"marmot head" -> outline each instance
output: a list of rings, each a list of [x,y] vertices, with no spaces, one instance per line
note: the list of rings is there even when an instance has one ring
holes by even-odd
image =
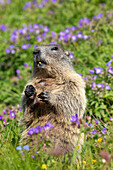
[[[72,64],[70,57],[70,53],[69,52],[64,50],[65,49],[62,49],[60,45],[43,45],[41,46],[40,46],[34,49],[33,53],[34,59],[34,67],[33,74],[38,74],[36,73],[42,74],[47,77],[55,77],[59,74],[63,74],[61,73],[64,72],[64,70],[71,70],[73,69]]]

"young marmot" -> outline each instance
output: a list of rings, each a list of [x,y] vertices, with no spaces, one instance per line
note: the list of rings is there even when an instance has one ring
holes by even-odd
[[[25,144],[29,137],[28,132],[31,127],[35,127],[38,125],[42,126],[46,123],[50,123],[54,126],[48,131],[48,137],[50,138],[52,145],[48,152],[52,153],[58,155],[56,154],[66,153],[70,151],[73,151],[77,143],[80,132],[80,130],[76,127],[73,128],[70,121],[72,115],[78,114],[79,118],[82,118],[85,110],[86,105],[85,88],[85,84],[81,76],[76,73],[72,65],[69,52],[64,50],[58,45],[45,45],[38,47],[34,50],[33,54],[34,58],[34,64],[33,73],[31,78],[25,87],[23,94],[22,100],[22,104],[24,112],[22,123],[26,126],[26,130],[24,130],[21,136],[20,144]],[[82,134],[79,141],[79,145],[82,145],[84,141],[84,135]],[[54,138],[52,141],[52,136]]]

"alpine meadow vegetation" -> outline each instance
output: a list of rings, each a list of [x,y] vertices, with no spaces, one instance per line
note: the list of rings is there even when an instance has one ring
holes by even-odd
[[[70,170],[103,169],[113,169],[113,1],[111,0],[31,0],[0,0],[0,80],[0,169],[25,169],[29,170],[34,169],[55,169]],[[34,58],[32,53],[34,48],[39,46],[42,44],[60,44],[64,49],[69,50],[76,72],[82,76],[86,83],[87,106],[83,119],[79,119],[78,115],[74,112],[70,122],[72,123],[73,127],[78,126],[85,135],[84,139],[85,143],[80,154],[81,160],[75,163],[76,154],[79,149],[79,141],[73,153],[57,157],[52,155],[49,155],[41,149],[45,145],[49,146],[52,141],[41,142],[40,137],[41,137],[40,132],[45,133],[54,126],[50,123],[46,124],[42,127],[38,126],[29,130],[28,134],[33,139],[32,146],[27,144],[23,147],[19,145],[20,138],[23,127],[20,126],[23,113],[21,106],[21,95],[25,85],[31,76]],[[38,145],[38,152],[35,152],[35,147],[31,153],[30,149],[36,141]]]

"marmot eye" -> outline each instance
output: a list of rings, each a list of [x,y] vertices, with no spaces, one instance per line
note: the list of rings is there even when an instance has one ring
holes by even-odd
[[[53,50],[57,51],[58,49],[58,47],[54,47],[50,49],[53,51]]]

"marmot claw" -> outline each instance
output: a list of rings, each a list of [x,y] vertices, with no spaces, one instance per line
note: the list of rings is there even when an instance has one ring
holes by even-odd
[[[24,91],[26,96],[29,98],[32,96],[34,96],[35,92],[35,88],[31,85],[27,85],[25,91]]]
[[[42,100],[40,101],[47,102],[49,101],[48,91],[44,91],[42,92],[37,96]]]

